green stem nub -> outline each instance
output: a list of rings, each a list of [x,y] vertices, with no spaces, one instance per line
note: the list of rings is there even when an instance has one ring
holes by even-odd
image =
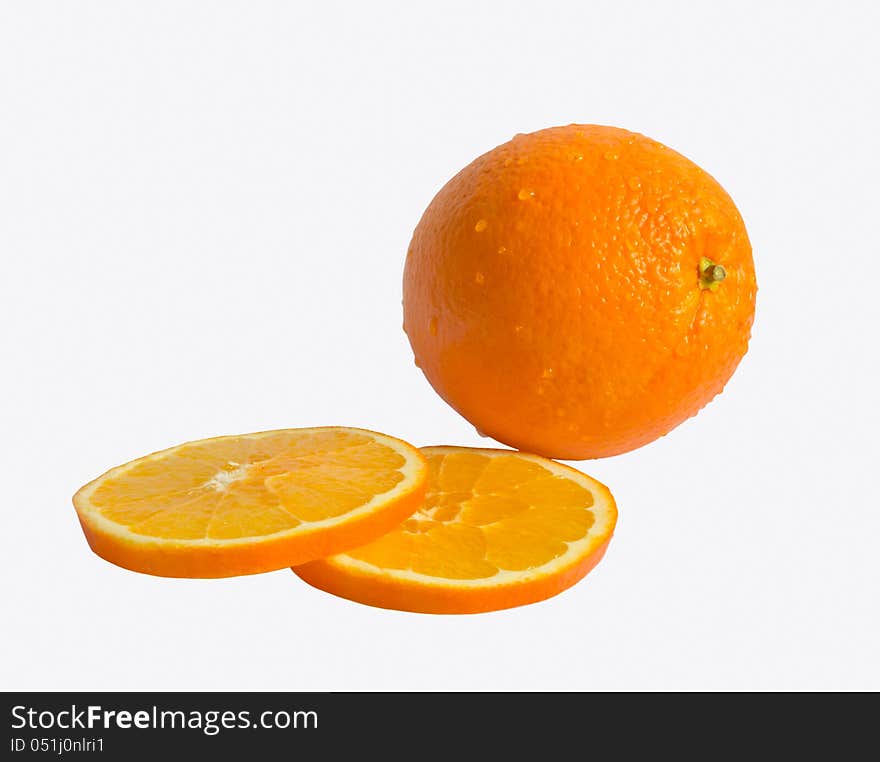
[[[703,256],[700,261],[699,268],[700,283],[702,288],[715,291],[726,276],[726,269],[722,266]]]

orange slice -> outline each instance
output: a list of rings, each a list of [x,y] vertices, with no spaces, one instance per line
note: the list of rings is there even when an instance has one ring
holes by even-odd
[[[113,469],[80,489],[72,499],[90,547],[102,558],[128,569],[161,576],[184,577],[222,577],[271,571],[361,545],[383,535],[410,515],[423,501],[427,471],[425,460],[416,447],[389,436],[361,429],[330,427],[281,430],[195,441],[149,455]]]
[[[294,568],[294,572],[309,584],[336,595],[373,606],[425,613],[471,613],[507,608],[542,600],[563,591],[585,576],[603,556],[615,527],[617,510],[609,489],[577,470],[541,457],[512,451],[450,447],[422,448],[430,467],[424,505],[398,528],[365,546]]]

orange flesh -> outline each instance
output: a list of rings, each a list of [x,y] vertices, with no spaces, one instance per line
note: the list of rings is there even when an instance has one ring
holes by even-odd
[[[177,453],[159,461],[147,461],[134,467],[117,479],[108,479],[93,493],[92,502],[105,517],[139,535],[185,539],[231,539],[267,535],[292,529],[304,522],[315,522],[342,514],[395,487],[404,477],[397,470],[406,460],[393,450],[360,434],[320,434],[304,439],[282,433],[257,441],[245,439],[184,445]]]
[[[408,569],[418,573],[452,579],[489,578],[504,570],[523,570],[540,566],[562,555],[567,548],[566,542],[583,538],[593,523],[591,492],[582,486],[555,476],[539,465],[516,457],[495,457],[465,451],[448,455],[429,455],[429,485],[424,506],[396,530],[365,547],[350,551],[349,556],[384,568]]]
[[[327,428],[277,431],[239,437],[224,437],[185,444],[116,468],[80,490],[74,501],[92,548],[106,559],[135,570],[174,576],[224,576],[278,568],[366,542],[394,526],[418,507],[424,488],[424,462],[416,449],[390,437],[354,429]]]
[[[519,605],[554,595],[580,579],[603,555],[617,518],[613,499],[605,487],[573,469],[535,456],[496,450],[442,447],[422,449],[429,466],[428,486],[423,506],[400,526],[372,543],[333,558],[319,560],[295,569],[296,573],[318,588],[371,605],[434,613],[467,613]]]

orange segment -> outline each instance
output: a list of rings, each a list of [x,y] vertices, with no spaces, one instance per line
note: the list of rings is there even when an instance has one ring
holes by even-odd
[[[392,531],[370,544],[294,568],[294,572],[311,585],[345,598],[380,607],[428,613],[469,613],[507,608],[541,600],[558,593],[577,582],[603,557],[618,518],[614,499],[606,487],[580,471],[541,457],[512,451],[450,447],[431,447],[421,449],[428,462],[428,483],[424,502],[418,511]]]
[[[274,570],[362,545],[397,526],[423,502],[428,465],[417,449],[398,439],[362,429],[328,427],[272,431],[191,442],[115,467],[77,492],[73,502],[91,549],[108,561],[132,570],[164,576],[185,577],[220,577]]]

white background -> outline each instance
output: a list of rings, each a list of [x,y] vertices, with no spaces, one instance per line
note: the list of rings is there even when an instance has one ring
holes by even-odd
[[[880,689],[878,588],[880,515],[876,484],[878,415],[878,73],[877,3],[383,2],[28,2],[0,2],[0,231],[2,336],[2,688],[13,689]],[[459,168],[512,134],[575,121],[614,124],[645,133],[683,152],[716,176],[736,200],[750,229],[760,287],[752,349],[722,396],[667,437],[628,455],[578,465],[613,488],[621,510],[617,533],[605,560],[583,583],[551,601],[511,611],[462,617],[412,615],[363,607],[316,591],[286,572],[219,581],[171,581],[123,571],[91,554],[69,501],[77,487],[113,465],[184,440],[271,428],[340,424],[376,428],[420,444],[484,445],[470,426],[439,399],[415,367],[401,325],[401,272],[410,233],[435,192]]]

